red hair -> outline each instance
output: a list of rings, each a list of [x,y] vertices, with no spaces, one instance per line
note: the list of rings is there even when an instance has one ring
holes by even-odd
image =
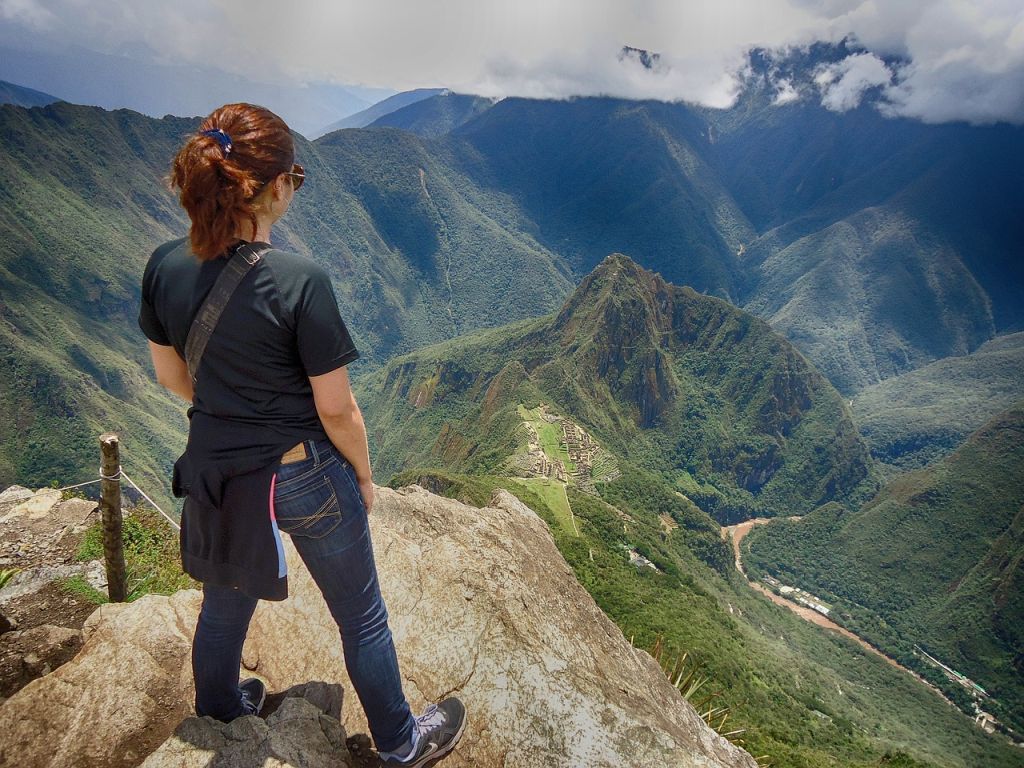
[[[180,189],[179,201],[191,219],[190,239],[193,253],[201,260],[215,259],[225,253],[249,225],[254,239],[257,226],[255,198],[265,185],[281,173],[291,172],[294,161],[294,143],[288,126],[281,118],[266,108],[244,103],[222,105],[202,122],[199,133],[190,136],[173,161],[170,179],[171,187]],[[202,131],[221,131],[228,136],[204,135]]]

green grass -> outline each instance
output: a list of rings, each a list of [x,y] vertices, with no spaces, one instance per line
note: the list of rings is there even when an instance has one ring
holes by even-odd
[[[61,590],[75,597],[79,598],[96,605],[100,605],[108,603],[109,599],[106,593],[99,590],[94,587],[81,576],[72,576],[59,581],[58,585]]]
[[[565,484],[550,478],[515,478],[508,481],[516,485],[524,487],[537,495],[554,516],[560,526],[569,534],[578,535],[578,522],[574,522],[573,515],[568,499]]]
[[[172,594],[178,590],[196,587],[196,583],[181,570],[177,533],[159,513],[143,507],[136,507],[124,518],[122,532],[127,575],[128,600],[132,601],[145,594]],[[103,542],[102,521],[97,521],[87,530],[77,553],[77,559],[81,561],[103,559]]]

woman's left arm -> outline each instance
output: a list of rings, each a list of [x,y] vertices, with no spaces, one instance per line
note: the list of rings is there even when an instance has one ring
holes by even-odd
[[[194,393],[191,378],[188,372],[186,363],[172,346],[161,345],[149,340],[150,350],[158,383],[162,385],[188,402],[192,402]]]

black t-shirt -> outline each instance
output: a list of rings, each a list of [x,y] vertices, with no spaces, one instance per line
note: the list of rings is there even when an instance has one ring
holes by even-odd
[[[328,373],[360,357],[338,310],[336,299],[326,272],[309,259],[279,250],[268,250],[245,277],[232,296],[206,348],[197,374],[192,413],[272,432],[256,440],[263,443],[326,437],[315,409],[309,377]],[[152,253],[143,278],[139,325],[147,337],[157,344],[171,345],[184,357],[185,344],[192,321],[226,263],[227,257],[201,262],[193,255],[185,239],[165,243]]]

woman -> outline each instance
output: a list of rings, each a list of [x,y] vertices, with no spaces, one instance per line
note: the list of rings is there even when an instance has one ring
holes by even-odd
[[[341,318],[327,273],[310,260],[269,247],[272,226],[287,210],[306,174],[294,161],[294,144],[287,124],[267,109],[247,104],[230,104],[215,110],[187,140],[173,161],[171,180],[191,221],[190,236],[157,247],[144,272],[139,324],[147,336],[158,381],[192,404],[187,449],[174,467],[174,493],[185,497],[181,537],[183,567],[203,584],[203,600],[192,649],[197,714],[226,720],[260,711],[266,690],[258,679],[237,680],[243,642],[258,599],[284,599],[288,590],[280,531],[287,532],[325,598],[341,633],[346,666],[382,760],[387,764],[422,766],[448,753],[463,734],[466,713],[457,698],[446,699],[414,718],[403,692],[386,609],[379,590],[367,520],[374,494],[364,424],[344,367],[359,355]],[[185,361],[187,340],[197,315],[227,264],[242,264],[235,252],[245,259],[244,274],[226,303],[191,374]]]

